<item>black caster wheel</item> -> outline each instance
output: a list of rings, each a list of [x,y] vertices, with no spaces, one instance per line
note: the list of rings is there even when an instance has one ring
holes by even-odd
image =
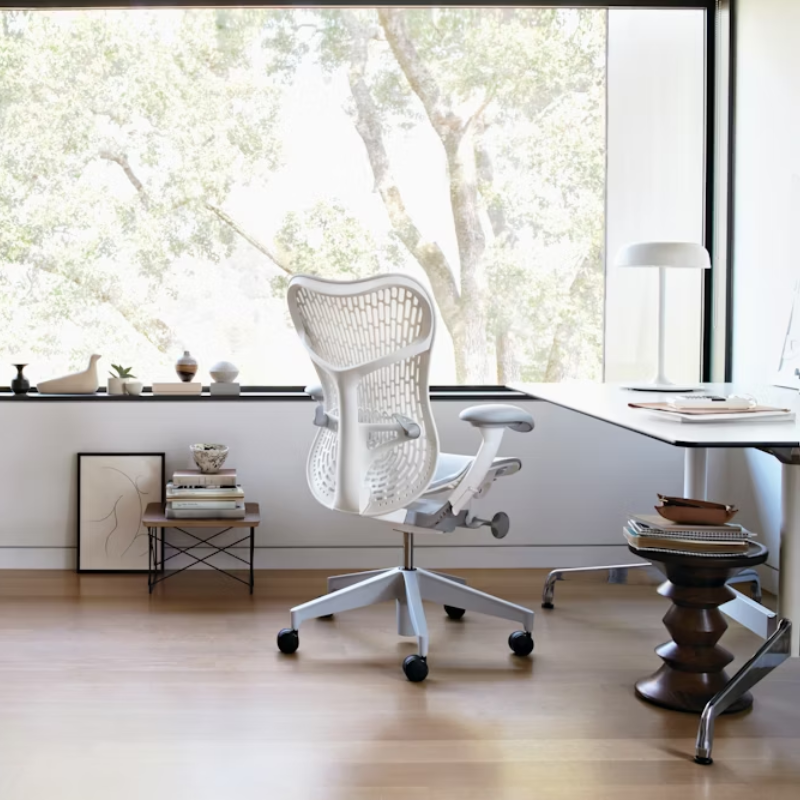
[[[463,617],[465,613],[465,609],[455,607],[447,605],[444,605],[444,609],[448,617],[453,620],[459,620]]]
[[[522,656],[526,656],[530,655],[534,648],[534,643],[531,634],[525,631],[514,631],[509,637],[508,643],[515,655]]]
[[[417,654],[407,656],[403,663],[403,671],[409,681],[414,682],[421,682],[428,676],[428,670],[427,659]]]
[[[284,628],[278,633],[277,640],[278,647],[281,652],[288,655],[296,652],[299,646],[299,635],[297,631],[292,629]]]
[[[551,602],[543,602],[540,606],[544,609],[551,610],[554,608],[554,604]]]
[[[708,766],[713,764],[713,759],[710,757],[703,757],[695,756],[694,760],[697,764],[704,765]]]

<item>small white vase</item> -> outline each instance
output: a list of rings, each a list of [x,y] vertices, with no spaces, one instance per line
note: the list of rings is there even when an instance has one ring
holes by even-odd
[[[124,383],[123,379],[116,377],[109,377],[107,384],[108,395],[120,395],[124,394]]]
[[[124,393],[126,394],[136,396],[141,395],[143,388],[143,384],[141,381],[133,380],[128,380],[123,383]]]

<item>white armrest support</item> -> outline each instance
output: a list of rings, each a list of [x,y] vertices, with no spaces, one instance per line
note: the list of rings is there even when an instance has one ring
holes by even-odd
[[[470,422],[474,427],[483,428],[509,428],[518,432],[528,433],[534,429],[534,420],[530,414],[517,406],[506,404],[484,404],[470,407],[462,411],[459,416],[462,420]]]
[[[498,452],[504,434],[505,426],[489,426],[480,428],[483,441],[475,459],[466,474],[455,488],[449,500],[454,513],[458,514],[462,510],[468,506],[473,496],[479,492]]]
[[[469,407],[460,413],[460,419],[468,422],[475,427],[479,428],[483,441],[474,462],[464,477],[455,488],[450,498],[450,502],[454,513],[458,513],[468,506],[473,496],[480,491],[498,453],[505,429],[509,428],[519,432],[531,432],[535,426],[531,414],[516,406],[507,404],[485,404]]]

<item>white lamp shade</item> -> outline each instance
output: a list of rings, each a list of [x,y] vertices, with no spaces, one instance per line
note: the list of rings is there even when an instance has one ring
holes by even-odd
[[[682,242],[642,242],[627,244],[617,252],[614,262],[614,266],[621,267],[655,267],[707,269],[711,267],[709,252],[701,244]]]

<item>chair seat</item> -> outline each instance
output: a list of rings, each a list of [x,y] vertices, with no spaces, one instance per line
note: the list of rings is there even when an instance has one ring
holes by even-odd
[[[456,484],[466,473],[474,461],[476,457],[458,454],[440,453],[437,462],[435,473],[424,494],[432,494]],[[492,468],[497,477],[517,472],[521,467],[521,460],[514,458],[495,458]]]

